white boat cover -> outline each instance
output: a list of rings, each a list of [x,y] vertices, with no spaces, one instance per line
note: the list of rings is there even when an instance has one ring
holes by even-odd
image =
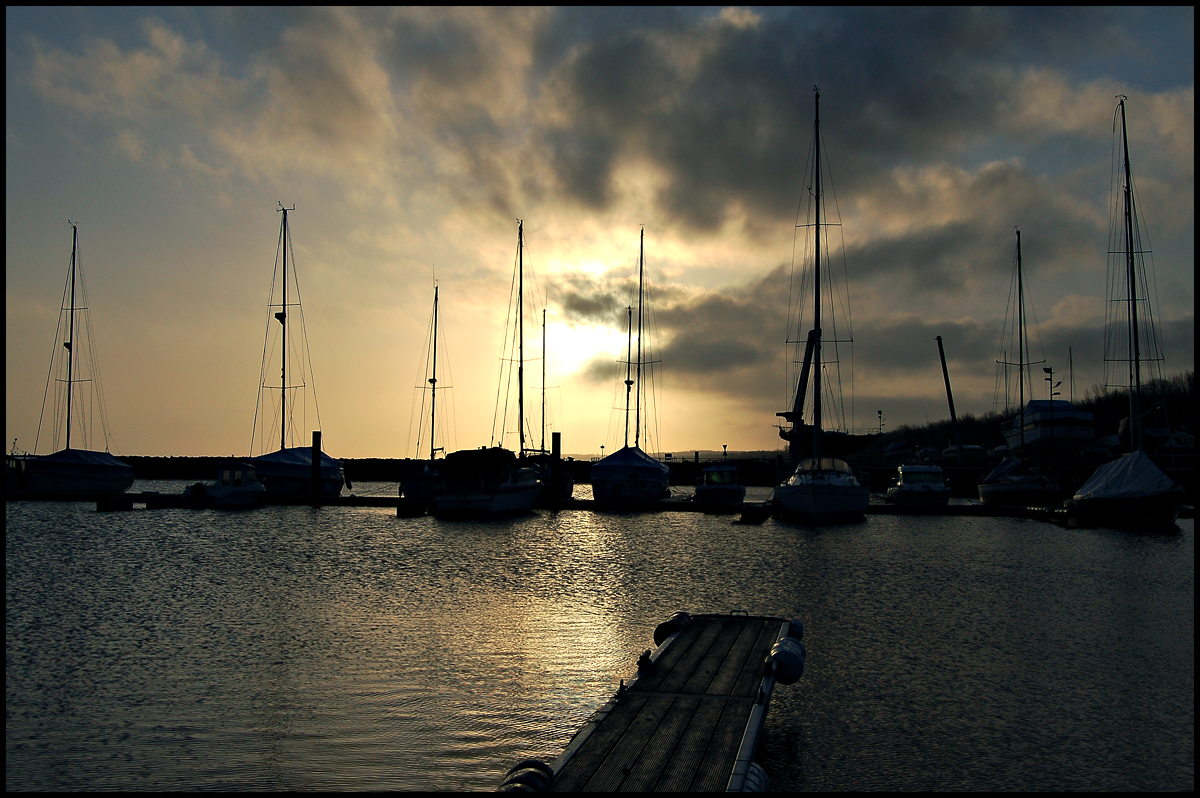
[[[617,471],[621,474],[637,473],[651,475],[660,475],[665,478],[669,473],[669,467],[655,460],[639,448],[627,446],[591,465],[591,470],[594,480],[598,476],[612,478],[607,472]]]
[[[1138,450],[1100,466],[1094,473],[1076,492],[1074,499],[1114,499],[1142,497],[1156,495],[1170,490],[1174,484],[1171,478],[1155,465],[1142,449]]]

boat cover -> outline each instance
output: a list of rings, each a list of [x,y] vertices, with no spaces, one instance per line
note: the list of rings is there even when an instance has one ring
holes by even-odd
[[[1021,463],[1020,459],[1012,455],[1008,455],[990,472],[983,478],[982,483],[990,483],[998,480],[1014,471]]]
[[[450,453],[440,464],[439,472],[447,488],[468,488],[487,487],[493,489],[508,480],[513,473],[521,466],[515,454],[505,448],[494,447],[488,448],[462,450]]]
[[[1100,466],[1094,473],[1076,492],[1074,499],[1115,499],[1151,496],[1169,491],[1174,484],[1171,478],[1155,465],[1143,450],[1140,449]]]
[[[76,449],[72,448],[59,451],[51,454],[38,456],[37,459],[43,462],[79,464],[97,467],[107,467],[113,469],[113,474],[133,476],[133,467],[121,461],[107,452]]]
[[[251,458],[245,461],[255,469],[261,479],[272,477],[300,480],[307,480],[311,478],[311,447],[291,447]],[[320,479],[341,481],[343,477],[340,462],[321,451],[320,456]]]
[[[619,469],[621,473],[639,472],[657,475],[664,475],[669,473],[669,467],[655,460],[639,448],[627,446],[593,464],[591,470],[594,477],[598,471],[603,472],[610,469]]]
[[[19,456],[11,459],[17,470],[17,484],[20,488],[34,492],[64,493],[125,492],[134,482],[134,468],[106,452],[77,449],[72,448],[45,455]]]

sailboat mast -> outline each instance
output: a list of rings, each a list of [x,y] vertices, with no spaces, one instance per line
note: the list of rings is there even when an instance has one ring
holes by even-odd
[[[286,396],[286,375],[287,329],[286,321],[287,315],[287,260],[289,233],[287,213],[295,208],[288,209],[280,204],[278,211],[282,212],[281,231],[280,237],[282,250],[283,278],[282,283],[283,287],[281,311],[275,314],[275,318],[281,323],[281,415],[280,419],[281,429],[281,438],[280,451],[286,448],[287,409]]]
[[[640,445],[640,433],[641,429],[640,414],[640,408],[642,392],[642,348],[643,326],[643,282],[644,260],[644,225],[641,229],[639,252],[639,283],[638,306],[638,340],[637,363],[637,389],[635,397],[635,448]]]
[[[437,381],[436,374],[437,346],[438,304],[438,287],[435,283],[435,293],[433,309],[432,374],[428,381],[431,386],[431,420],[430,443],[430,462],[434,460],[436,449],[435,427],[436,423],[436,385]]]
[[[525,453],[524,412],[523,413],[524,397],[523,366],[523,221],[518,219],[518,285],[517,318],[519,345],[518,368],[518,426],[520,445],[520,454],[523,458]]]
[[[1141,389],[1140,366],[1140,348],[1137,312],[1136,270],[1135,266],[1136,256],[1133,225],[1133,205],[1132,182],[1125,113],[1125,96],[1121,94],[1119,105],[1121,117],[1125,180],[1124,192],[1125,242],[1128,291],[1128,313],[1131,367],[1130,386],[1130,437],[1131,451],[1136,451],[1140,443],[1140,395]]]
[[[821,351],[821,285],[820,274],[821,252],[821,186],[819,107],[819,90],[814,86],[815,98],[815,116],[814,131],[815,153],[814,187],[815,207],[815,249],[814,272],[814,312],[813,385],[814,402],[813,407],[813,425],[814,431],[813,454],[814,461],[819,467],[821,452],[821,380],[822,376]]]
[[[624,436],[624,446],[628,448],[629,417],[630,405],[630,393],[633,382],[631,378],[632,352],[632,306],[627,306],[627,361],[626,359],[627,372],[625,381],[626,391]]]
[[[543,307],[543,321],[542,326],[543,340],[542,363],[542,395],[540,451],[544,453],[546,451],[545,442],[545,431],[546,427],[545,418],[545,400],[546,378],[546,311]]]
[[[1024,445],[1025,414],[1024,389],[1024,370],[1026,353],[1024,340],[1025,326],[1023,291],[1023,276],[1021,246],[1021,234],[1018,228],[1016,232],[1017,240],[1018,314],[1018,371],[1020,414],[1020,445]]]
[[[66,419],[66,451],[71,449],[72,405],[73,366],[73,351],[75,308],[76,267],[77,259],[77,225],[72,224],[73,232],[73,237],[71,261],[71,302],[68,338],[64,345],[68,352],[67,408]]]

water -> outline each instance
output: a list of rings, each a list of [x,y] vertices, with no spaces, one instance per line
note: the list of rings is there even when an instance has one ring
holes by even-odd
[[[400,518],[387,509],[274,507],[245,512],[166,510],[98,513],[88,504],[6,503],[6,790],[491,790],[519,758],[555,758],[576,730],[631,674],[656,625],[676,610],[720,612],[736,609],[802,619],[807,628],[808,664],[803,680],[775,690],[758,756],[776,790],[1186,790],[1194,789],[1194,520],[1183,520],[1176,535],[1065,529],[1031,520],[873,515],[860,524],[812,529],[776,522],[742,527],[725,515],[544,513],[489,524]],[[395,485],[364,485],[356,493],[394,493]],[[177,493],[183,482],[134,486]]]

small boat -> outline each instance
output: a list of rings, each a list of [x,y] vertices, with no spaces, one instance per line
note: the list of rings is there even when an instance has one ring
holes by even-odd
[[[82,383],[91,384],[93,406],[98,406],[105,444],[108,440],[106,412],[100,391],[99,376],[85,290],[82,308],[76,304],[78,262],[78,226],[72,222],[72,248],[67,289],[70,305],[61,308],[59,328],[65,358],[56,345],[52,371],[60,375],[55,381],[55,392],[61,390],[65,403],[65,445],[63,449],[47,455],[10,453],[6,458],[6,495],[47,494],[106,494],[126,492],[134,483],[134,468],[107,452],[72,447],[73,421],[78,421],[74,412],[82,402],[75,388]],[[89,361],[90,374],[80,374],[77,356]],[[48,397],[51,387],[49,380],[45,391]]]
[[[901,464],[897,470],[897,477],[893,485],[888,488],[884,499],[890,503],[901,505],[930,506],[946,506],[950,497],[950,489],[945,483],[941,468],[935,465],[913,464]]]
[[[628,308],[628,337],[625,384],[626,388],[624,447],[592,464],[590,476],[594,501],[601,504],[617,505],[660,500],[670,497],[669,468],[642,450],[640,446],[643,422],[648,420],[648,414],[642,415],[642,397],[645,389],[642,374],[644,364],[643,331],[644,228],[642,227],[639,250],[638,340],[636,361],[632,356],[633,325],[632,307]],[[634,444],[629,445],[629,418],[631,395],[635,397]],[[636,363],[636,372],[631,371]]]
[[[266,493],[266,488],[258,479],[253,466],[241,461],[227,461],[220,464],[215,482],[209,486],[199,482],[184,489],[183,495],[192,497],[198,504],[219,509],[251,509],[259,506]]]
[[[451,452],[442,462],[440,470],[442,484],[434,493],[434,513],[441,517],[476,516],[486,517],[508,515],[530,511],[542,485],[535,468],[521,465],[514,452],[498,447]]]
[[[280,203],[277,210],[282,213],[277,260],[282,262],[282,293],[280,303],[274,303],[274,290],[268,304],[268,333],[273,319],[281,324],[280,337],[281,356],[279,400],[280,449],[248,458],[247,463],[252,465],[269,495],[283,497],[299,497],[312,495],[312,446],[288,446],[288,433],[300,389],[313,387],[313,401],[315,410],[315,386],[312,379],[310,359],[307,355],[307,336],[303,332],[303,310],[299,312],[301,336],[289,345],[289,317],[291,307],[301,308],[297,283],[295,302],[288,302],[288,255],[292,248],[288,214],[294,208],[286,208]],[[346,480],[340,462],[321,451],[318,466],[318,490],[321,497],[339,496]],[[265,351],[254,424],[257,428],[260,413],[266,414],[266,392],[275,388],[266,385],[267,355]],[[288,348],[298,349],[305,353],[299,375],[288,374]]]
[[[847,463],[839,457],[862,449],[878,436],[827,433],[823,430],[822,389],[827,362],[823,359],[822,320],[822,259],[822,213],[823,206],[819,109],[819,92],[815,92],[816,109],[814,127],[814,166],[811,193],[813,213],[813,289],[814,324],[807,337],[802,365],[792,409],[777,414],[791,424],[790,428],[780,428],[780,436],[789,442],[789,457],[795,469],[785,482],[775,488],[773,502],[783,516],[809,522],[819,522],[862,519],[865,515],[870,497],[869,487],[861,484]],[[810,370],[812,376],[811,423],[804,423],[803,412]],[[833,354],[828,363],[836,364],[837,344],[830,342],[829,349]]]
[[[1036,466],[1022,471],[1022,462],[1019,458],[1009,455],[978,484],[979,500],[986,505],[1025,507],[1051,507],[1060,505],[1059,485],[1056,480]]]
[[[743,503],[747,487],[740,483],[737,466],[726,463],[719,463],[703,467],[701,478],[695,489],[694,500],[701,505],[737,507]]]
[[[1147,415],[1142,409],[1142,367],[1152,367],[1161,360],[1151,314],[1143,311],[1139,320],[1139,303],[1149,297],[1138,297],[1138,286],[1147,284],[1145,253],[1139,243],[1140,228],[1135,205],[1136,197],[1130,164],[1125,111],[1125,97],[1121,95],[1117,110],[1121,116],[1120,141],[1124,170],[1112,198],[1121,212],[1112,214],[1114,228],[1109,241],[1120,241],[1120,246],[1110,246],[1109,283],[1118,295],[1110,297],[1110,305],[1126,315],[1106,318],[1105,364],[1121,364],[1118,373],[1127,379],[1130,408],[1127,428],[1130,451],[1116,460],[1099,466],[1093,474],[1065,504],[1069,522],[1147,528],[1174,527],[1186,492],[1155,464],[1145,450],[1148,434],[1142,423]]]

